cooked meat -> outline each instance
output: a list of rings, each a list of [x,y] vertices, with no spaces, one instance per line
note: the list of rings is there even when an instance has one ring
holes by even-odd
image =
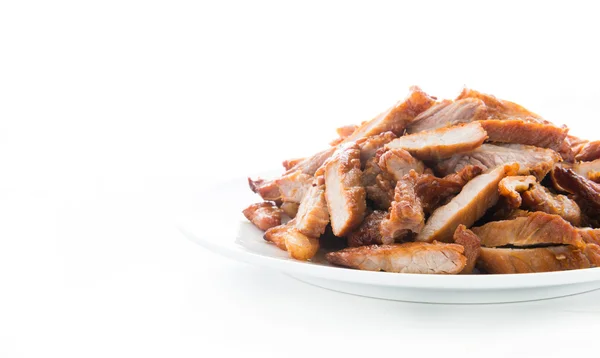
[[[584,242],[588,244],[593,244],[600,245],[600,229],[590,228],[576,228],[576,229]]]
[[[373,119],[364,123],[358,128],[348,137],[343,141],[346,143],[358,140],[358,139],[375,135],[388,131],[392,131],[397,135],[401,135],[408,124],[420,113],[428,109],[435,103],[435,99],[429,96],[418,87],[414,86],[410,90],[408,97],[390,108]]]
[[[360,158],[363,170],[367,161],[375,156],[378,150],[382,148],[391,141],[397,137],[393,132],[385,132],[378,135],[373,136],[361,139],[356,142],[360,147]]]
[[[287,171],[291,169],[297,165],[301,162],[307,158],[293,158],[295,159],[284,160],[282,163],[282,164],[286,170]]]
[[[273,227],[267,230],[263,236],[264,240],[273,243],[281,249],[286,251],[285,239],[287,235],[289,230],[295,230],[293,227],[296,221],[292,220],[285,224]]]
[[[296,171],[288,174],[286,174],[279,178],[274,180],[274,182],[278,187],[281,200],[288,202],[300,203],[308,190],[310,189],[313,181],[313,175],[303,174],[301,170]]]
[[[520,119],[532,122],[536,122],[546,124],[552,124],[545,120],[540,116],[513,102],[498,99],[494,96],[482,93],[475,90],[464,88],[460,95],[457,97],[456,101],[467,98],[481,99],[485,103],[488,113],[488,119]]]
[[[261,230],[265,231],[266,230],[276,226],[281,225],[281,218],[282,210],[272,203],[268,202],[263,202],[259,203],[253,204],[242,211],[245,217]]]
[[[460,245],[464,247],[464,254],[467,260],[464,269],[459,273],[464,274],[471,274],[475,266],[480,250],[481,246],[481,242],[478,236],[474,234],[471,230],[469,230],[463,225],[459,225],[454,234],[453,238],[455,243]]]
[[[418,233],[423,228],[425,218],[421,201],[416,195],[415,188],[418,178],[418,174],[412,169],[409,174],[406,175],[397,182],[395,189],[394,201],[391,204],[389,215],[381,221],[380,229],[385,241],[388,242],[410,232]]]
[[[354,143],[340,148],[334,157],[326,164],[325,171],[325,194],[329,211],[333,233],[337,236],[344,236],[360,225],[364,217],[366,208],[366,195],[364,187],[361,185],[360,150],[358,145]]]
[[[473,122],[471,121],[486,119],[488,115],[484,102],[479,99],[469,98],[465,98],[454,102],[446,100],[439,103],[433,106],[416,117],[407,130],[408,133],[415,133],[423,131],[427,131],[450,126],[462,123]]]
[[[526,273],[545,272],[578,269],[594,267],[598,265],[598,255],[600,247],[592,244],[586,246],[584,250],[569,245],[538,248],[517,249],[509,248],[481,248],[477,266],[487,273],[494,274],[503,274]]]
[[[288,251],[289,255],[293,258],[299,260],[309,260],[315,255],[319,247],[319,239],[306,236],[296,229],[296,222],[294,218],[286,224],[273,227],[266,231],[263,237],[264,239],[277,245],[280,249]]]
[[[383,210],[387,210],[390,206],[393,199],[394,193],[395,182],[389,174],[383,172],[377,163],[379,158],[373,157],[367,161],[361,180],[362,184],[365,188],[367,198],[373,202],[376,208]]]
[[[394,242],[394,239],[383,240],[380,229],[380,225],[382,220],[387,217],[388,213],[384,211],[376,210],[371,213],[372,214],[367,215],[360,226],[347,236],[348,246],[353,247],[377,244],[389,244]]]
[[[600,184],[596,183],[577,174],[572,170],[559,167],[555,167],[552,173],[552,178],[554,183],[558,188],[575,195],[582,199],[592,208],[596,210],[600,210]]]
[[[587,162],[567,163],[560,163],[556,165],[567,169],[571,169],[577,174],[584,177],[594,181],[597,177],[600,172],[600,158],[592,161]]]
[[[391,175],[396,181],[401,179],[404,175],[408,174],[411,170],[415,170],[418,173],[423,173],[425,167],[422,161],[416,159],[403,149],[391,149],[384,152],[380,155],[378,164],[381,169]]]
[[[486,169],[490,169],[508,163],[519,163],[519,174],[524,175],[530,174],[534,175],[539,179],[543,178],[552,168],[554,164],[560,160],[560,156],[553,150],[518,144],[483,144],[481,147],[467,153],[457,154],[436,164],[436,170],[442,175],[446,175],[457,171],[468,165],[477,165]]]
[[[294,218],[297,214],[299,208],[299,204],[298,203],[288,202],[283,202],[281,206],[280,207],[285,214],[291,218]]]
[[[359,126],[353,125],[345,125],[347,126],[340,127],[336,129],[337,135],[338,133],[338,138],[337,138],[330,143],[331,146],[335,146],[341,143],[342,142],[354,132],[358,127]]]
[[[592,161],[600,158],[600,141],[593,141],[585,144],[577,154],[576,153],[575,160],[578,161]]]
[[[581,210],[576,202],[564,195],[559,195],[551,193],[548,189],[541,185],[537,184],[530,189],[521,194],[524,208],[533,211],[538,211],[561,216],[564,219],[568,221],[573,225],[578,226],[582,224],[582,215]]]
[[[501,166],[487,173],[479,175],[467,183],[462,189],[460,193],[456,196],[447,204],[436,209],[427,221],[424,228],[417,237],[417,241],[431,242],[435,240],[442,241],[451,241],[455,230],[461,224],[465,225],[469,227],[477,220],[484,215],[487,209],[495,205],[498,200],[498,184],[502,178],[518,170],[518,165],[514,164]]]
[[[526,217],[532,214],[532,212],[525,210],[519,209],[515,209],[511,211],[503,220],[509,220],[521,217]]]
[[[536,178],[533,176],[508,176],[501,180],[498,186],[499,192],[500,195],[506,197],[507,201],[511,207],[517,208],[521,206],[522,200],[520,193],[521,193],[529,189],[532,184],[533,186],[536,182]]]
[[[362,270],[407,273],[438,274],[455,274],[461,272],[466,264],[467,258],[462,254],[464,250],[461,245],[440,243],[419,243],[412,242],[401,244],[363,246],[344,249],[340,251],[328,253],[326,259],[333,264],[354,268]]]
[[[522,217],[510,220],[497,221],[488,223],[480,227],[474,227],[470,229],[481,239],[482,245],[488,247],[497,247],[510,245],[521,247],[538,245],[559,244],[567,244],[581,247],[583,243],[578,233],[572,225],[557,215],[553,215],[540,212],[535,212],[525,217]]]
[[[265,201],[279,201],[281,196],[278,187],[273,180],[267,180],[259,178],[255,180],[248,178],[248,182],[251,190],[255,193],[259,194]]]
[[[472,123],[442,128],[430,131],[426,131],[404,136],[393,140],[385,146],[389,149],[403,149],[407,151],[416,158],[423,160],[436,160],[450,157],[458,153],[468,152],[479,147],[487,138],[487,134],[478,121]]]
[[[567,128],[561,128],[553,125],[529,122],[522,120],[490,120],[492,119],[479,122],[487,134],[491,142],[513,143],[531,145],[556,150],[560,149],[568,132]]]
[[[457,173],[451,174],[443,178],[439,178],[429,174],[420,175],[415,188],[417,195],[421,200],[425,213],[430,213],[452,196],[458,194],[466,183],[484,171],[481,167],[468,165]]]
[[[295,227],[303,234],[307,236],[317,238],[325,232],[325,229],[329,222],[329,215],[325,198],[325,190],[324,185],[315,186],[310,186],[310,188],[304,197],[299,207],[295,219],[296,223]]]
[[[571,163],[575,161],[575,157],[579,154],[585,145],[590,142],[568,134],[563,143],[558,151],[564,161]]]

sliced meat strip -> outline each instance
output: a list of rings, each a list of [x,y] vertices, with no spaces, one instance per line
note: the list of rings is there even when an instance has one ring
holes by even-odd
[[[413,169],[409,173],[402,178],[396,183],[394,200],[391,204],[389,215],[381,221],[380,230],[385,241],[388,242],[400,237],[409,232],[418,233],[423,228],[425,217],[421,201],[417,196],[415,189],[416,184],[418,180],[418,175]]]
[[[376,210],[366,216],[362,223],[356,230],[349,234],[347,238],[348,246],[353,247],[377,244],[389,244],[393,243],[393,239],[383,240],[380,229],[380,225],[383,219],[387,217],[388,213],[384,211]]]
[[[275,185],[277,185],[281,200],[287,202],[300,203],[308,190],[312,187],[313,177],[312,175],[305,174],[300,170],[296,171],[288,174],[286,174],[279,178],[274,180]]]
[[[273,180],[267,180],[260,178],[258,178],[255,180],[248,178],[248,182],[251,190],[255,193],[259,194],[263,200],[268,201],[276,201],[280,200],[281,195],[278,187]]]
[[[451,241],[454,233],[457,227],[462,224],[469,227],[477,220],[483,216],[486,211],[498,202],[498,184],[502,178],[513,173],[518,170],[518,165],[513,164],[499,167],[487,173],[479,175],[467,183],[462,189],[460,193],[456,196],[447,204],[436,209],[427,221],[424,228],[417,237],[417,241],[431,242],[435,240],[440,241]]]
[[[362,168],[365,168],[366,162],[376,155],[377,151],[384,147],[388,143],[398,137],[392,132],[385,132],[378,135],[373,136],[361,139],[356,142],[360,147],[360,157]]]
[[[376,208],[383,210],[387,210],[390,206],[393,199],[394,194],[395,180],[388,174],[383,172],[377,163],[379,158],[373,157],[366,162],[361,181],[362,184],[365,188],[367,198],[372,201]]]
[[[600,210],[600,185],[575,173],[573,170],[559,167],[555,167],[552,173],[552,178],[555,185],[558,188],[575,195],[582,199],[591,207],[596,210]]]
[[[555,165],[563,168],[574,170],[573,171],[577,174],[583,177],[593,180],[597,177],[600,172],[600,158],[592,161],[587,162],[567,163],[559,163]]]
[[[590,244],[595,244],[600,245],[600,229],[590,228],[576,228],[576,229],[584,242]]]
[[[335,235],[341,237],[347,235],[361,223],[364,217],[366,209],[366,195],[365,190],[361,183],[360,154],[360,148],[355,142],[338,150],[336,154],[326,165],[324,170],[325,182],[325,194],[329,211],[332,229]]]
[[[508,176],[501,180],[498,186],[499,192],[500,195],[505,197],[507,201],[511,207],[516,208],[520,207],[522,202],[521,193],[527,191],[532,185],[536,184],[537,180],[534,176]]]
[[[491,274],[504,274],[527,273],[559,271],[588,268],[598,266],[599,262],[598,256],[600,249],[597,245],[589,244],[582,250],[576,247],[568,245],[537,248],[520,249],[504,248],[482,248],[478,260],[477,266],[484,271]]]
[[[299,208],[299,204],[297,203],[287,202],[283,202],[281,206],[280,207],[284,213],[288,216],[293,219],[297,214]]]
[[[358,127],[359,126],[353,125],[345,125],[347,126],[343,126],[336,129],[336,133],[338,134],[338,138],[337,138],[331,142],[330,143],[331,146],[335,146],[341,143],[342,142],[354,132]]]
[[[442,128],[403,136],[392,141],[385,146],[389,149],[403,149],[407,151],[416,158],[423,160],[437,160],[450,157],[458,153],[462,153],[471,151],[476,148],[480,147],[487,138],[487,134],[479,122]]]
[[[572,163],[575,161],[575,157],[579,154],[585,145],[589,143],[589,141],[571,135],[567,135],[560,148],[558,151],[562,158],[566,162]]]
[[[397,135],[401,135],[408,124],[420,113],[428,109],[435,103],[435,99],[424,92],[418,87],[414,86],[410,89],[409,95],[405,99],[398,102],[393,106],[370,121],[364,123],[343,141],[346,143],[355,141],[362,138],[379,134],[384,132],[391,131]]]
[[[568,222],[557,215],[553,215],[540,212],[535,212],[525,217],[522,217],[510,220],[497,221],[488,223],[480,227],[474,227],[470,229],[481,239],[482,245],[488,247],[499,247],[508,245],[522,247],[539,245],[560,244],[565,244],[577,246],[583,246],[583,242],[576,229]]]
[[[532,211],[538,211],[561,216],[565,220],[569,221],[572,225],[577,226],[581,225],[582,221],[582,213],[578,204],[573,200],[564,195],[558,195],[550,192],[548,189],[541,185],[535,184],[528,190],[521,194],[521,196],[523,203],[523,208]]]
[[[544,177],[561,158],[554,150],[518,144],[484,144],[480,147],[470,152],[458,154],[437,163],[435,167],[437,171],[442,175],[447,175],[458,171],[467,165],[477,165],[487,169],[495,168],[506,163],[518,163],[520,167],[518,174],[523,175],[531,174],[540,179]]]
[[[282,164],[286,170],[287,171],[291,169],[297,165],[301,162],[305,160],[307,158],[293,158],[295,159],[284,160],[282,163]]]
[[[554,125],[529,122],[522,120],[490,120],[492,119],[479,122],[488,135],[489,141],[494,142],[511,143],[531,145],[556,150],[560,149],[569,129],[555,126]]]
[[[415,188],[417,195],[421,200],[425,213],[430,214],[452,196],[458,194],[466,183],[483,172],[481,167],[469,165],[460,170],[458,173],[451,174],[442,178],[435,177],[434,175],[428,174],[420,175]]]
[[[310,187],[310,188],[304,197],[299,207],[295,219],[296,223],[295,226],[298,231],[307,236],[317,238],[323,234],[329,222],[329,215],[327,205],[325,198],[325,190],[324,185],[315,185]]]
[[[453,238],[455,243],[460,245],[464,247],[464,254],[467,259],[466,264],[460,274],[471,274],[476,264],[480,251],[481,246],[481,242],[478,236],[468,229],[463,225],[459,225],[454,234]]]
[[[276,226],[281,225],[281,218],[282,210],[272,203],[268,202],[262,202],[260,203],[253,204],[243,210],[244,216],[255,225],[255,226],[264,231]]]
[[[467,260],[463,253],[464,249],[461,245],[440,243],[419,243],[411,242],[402,244],[362,246],[344,249],[340,251],[328,253],[326,257],[330,263],[362,270],[404,273],[439,274],[455,274],[460,272],[464,269]]]
[[[593,142],[586,143],[581,149],[575,156],[575,161],[592,161],[600,158],[600,141],[591,141]]]
[[[263,237],[264,239],[277,245],[280,249],[288,251],[290,257],[300,260],[310,260],[317,253],[319,246],[319,239],[306,236],[296,229],[295,224],[296,224],[295,219],[290,221],[286,224],[274,227],[266,231]]]
[[[423,173],[425,169],[425,165],[421,161],[416,159],[408,152],[402,149],[391,149],[383,152],[379,157],[378,166],[384,171],[393,177],[394,180],[400,180],[403,176],[407,174],[412,170],[414,170],[418,173]]]
[[[441,102],[433,106],[416,117],[406,131],[410,134],[425,131],[429,131],[462,123],[466,123],[478,120],[486,119],[488,115],[485,103],[479,99],[473,98],[465,98],[454,102],[447,100]]]

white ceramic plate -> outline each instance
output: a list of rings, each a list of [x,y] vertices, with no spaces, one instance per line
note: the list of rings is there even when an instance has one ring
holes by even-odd
[[[265,241],[261,231],[245,220],[241,212],[249,204],[260,201],[259,197],[250,191],[245,177],[218,186],[205,194],[202,199],[204,209],[185,218],[180,223],[180,229],[189,239],[214,252],[240,261],[275,269],[301,281],[321,287],[341,292],[377,298],[406,301],[434,303],[491,303],[512,302],[552,298],[586,292],[600,288],[600,268],[545,273],[500,275],[438,275],[406,274],[362,271],[332,266],[325,261],[321,252],[312,262],[301,262],[289,258],[286,252]]]

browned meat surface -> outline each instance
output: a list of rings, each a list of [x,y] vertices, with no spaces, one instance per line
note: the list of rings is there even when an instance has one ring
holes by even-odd
[[[588,141],[568,134],[563,143],[558,151],[564,161],[572,163],[577,155],[589,141]]]
[[[294,218],[286,224],[273,227],[266,231],[263,237],[265,240],[273,243],[283,250],[287,250],[291,257],[300,260],[309,260],[315,255],[319,247],[319,240],[316,238],[312,238],[305,235],[296,229],[296,222]]]
[[[383,210],[387,210],[390,206],[393,199],[394,194],[395,180],[388,174],[383,172],[377,163],[379,158],[373,157],[367,161],[361,180],[362,184],[365,188],[367,198],[372,201],[376,208]]]
[[[361,183],[360,154],[360,150],[358,145],[354,143],[339,149],[335,156],[327,163],[324,171],[325,179],[325,194],[329,211],[333,233],[337,236],[344,236],[360,225],[364,217],[366,209],[366,195],[365,190]]]
[[[282,210],[276,206],[272,203],[268,202],[263,202],[259,203],[253,204],[242,211],[245,217],[261,230],[265,231],[266,230],[276,226],[281,225],[281,218]]]
[[[531,145],[556,150],[560,149],[567,134],[568,130],[564,128],[557,127],[553,125],[530,122],[522,120],[490,120],[492,119],[479,122],[487,134],[491,142],[513,143]]]
[[[468,227],[484,215],[484,213],[498,201],[498,184],[503,177],[513,174],[518,169],[518,165],[512,164],[499,167],[487,173],[479,175],[467,183],[462,189],[460,193],[456,196],[447,204],[436,209],[428,219],[423,229],[417,237],[417,241],[431,242],[435,240],[440,241],[451,241],[455,230],[458,226],[462,224]]]
[[[330,143],[331,146],[335,146],[341,143],[342,142],[354,132],[358,127],[357,125],[345,125],[347,126],[343,126],[336,129],[336,133],[338,134],[338,138],[337,138]]]
[[[265,201],[279,201],[281,196],[278,187],[273,180],[267,180],[259,178],[255,180],[248,178],[248,182],[251,190],[255,193],[259,194]]]
[[[554,183],[558,188],[575,195],[582,199],[592,208],[597,211],[600,210],[600,185],[575,173],[573,170],[559,167],[555,167],[552,173],[552,178]]]
[[[593,245],[587,245],[583,250],[569,245],[538,248],[517,249],[507,248],[481,248],[477,266],[484,271],[491,274],[503,274],[526,273],[545,272],[578,269],[594,267],[599,264],[598,256],[600,247]]]
[[[498,186],[499,194],[507,199],[508,204],[512,207],[517,208],[521,206],[522,200],[520,193],[521,193],[529,189],[531,185],[533,185],[537,182],[535,176],[508,176],[501,180]]]
[[[573,170],[577,174],[591,180],[596,181],[597,178],[600,172],[600,158],[592,161],[587,162],[567,163],[560,163],[556,165],[564,168]]]
[[[393,132],[385,132],[378,135],[373,136],[361,139],[356,142],[360,147],[360,158],[363,169],[365,166],[367,161],[375,156],[378,150],[382,148],[391,141],[397,137]]]
[[[326,259],[333,264],[362,270],[407,273],[436,274],[455,274],[460,272],[464,269],[467,260],[463,253],[464,249],[461,245],[440,243],[416,243],[412,242],[401,244],[364,246],[349,248],[327,254]]]
[[[286,170],[287,171],[291,169],[297,165],[301,162],[307,158],[293,158],[295,159],[284,160],[282,163],[282,164]]]
[[[287,174],[273,181],[278,188],[281,200],[287,202],[300,203],[312,184],[313,180],[313,175],[304,174],[301,170],[297,170],[297,171]]]
[[[491,222],[479,227],[470,228],[481,240],[482,245],[488,247],[499,247],[508,245],[521,247],[548,244],[567,244],[581,247],[583,243],[576,229],[569,223],[557,215],[552,215],[541,212],[535,212],[525,217],[520,217],[515,219]]]
[[[380,225],[383,219],[387,217],[388,213],[384,211],[376,210],[366,216],[362,224],[354,231],[347,236],[348,246],[353,247],[377,244],[389,244],[393,243],[393,239],[383,240],[380,229]]]
[[[533,211],[538,211],[561,216],[564,219],[568,221],[573,225],[578,226],[582,224],[582,215],[581,210],[577,203],[573,200],[564,195],[559,195],[551,193],[548,189],[541,185],[537,184],[530,189],[521,194],[524,208]]]
[[[423,160],[436,160],[450,157],[458,153],[462,153],[471,151],[476,148],[480,147],[487,138],[487,134],[479,122],[475,122],[466,124],[448,127],[403,136],[393,140],[385,146],[389,149],[403,149],[407,151],[416,158]]]
[[[457,171],[468,165],[477,165],[486,169],[490,169],[508,163],[519,163],[519,174],[524,175],[530,174],[534,175],[539,179],[544,177],[560,159],[559,155],[551,149],[541,148],[517,144],[484,144],[480,147],[470,152],[455,155],[436,164],[436,170],[442,175],[446,175]]]
[[[422,173],[425,169],[423,162],[414,158],[410,153],[402,149],[391,149],[380,153],[378,164],[381,169],[390,175],[395,181],[400,180],[403,176],[407,174],[412,170],[414,170],[418,173]]]
[[[299,207],[299,203],[287,202],[283,202],[281,206],[280,207],[284,213],[288,216],[293,219],[297,214]]]
[[[348,137],[343,141],[346,143],[358,140],[358,139],[375,135],[392,130],[397,135],[401,135],[406,127],[417,115],[431,107],[435,103],[435,99],[429,96],[419,88],[415,86],[411,88],[407,98],[398,102],[398,103],[368,122],[364,123],[358,128]]]
[[[600,229],[588,228],[576,228],[576,229],[584,242],[589,244],[593,244],[600,245]]]
[[[466,183],[483,172],[481,167],[469,165],[463,168],[457,173],[451,174],[443,178],[439,178],[429,174],[420,175],[415,188],[417,195],[421,200],[424,212],[430,214],[452,196],[458,194]]]
[[[395,189],[394,201],[391,204],[389,214],[381,223],[381,233],[387,243],[409,232],[418,233],[423,227],[425,218],[421,201],[417,196],[415,190],[415,186],[418,179],[418,174],[412,169],[409,174],[406,175],[397,182]]]
[[[415,133],[423,131],[427,131],[450,126],[462,123],[473,122],[471,121],[486,119],[488,115],[484,102],[479,99],[469,98],[465,98],[454,102],[446,100],[439,103],[433,106],[416,117],[411,125],[407,129],[407,133]]]
[[[552,124],[545,120],[540,116],[515,103],[508,101],[499,99],[491,95],[482,93],[472,89],[464,88],[460,95],[456,99],[457,101],[462,99],[469,98],[480,99],[485,103],[487,110],[489,119],[520,119],[532,122],[536,122],[546,124]]]
[[[581,149],[575,156],[575,161],[592,161],[600,158],[600,141],[591,141],[593,142],[586,143]]]
[[[295,227],[304,235],[317,238],[325,232],[325,229],[329,222],[329,215],[325,198],[325,190],[324,185],[316,185],[310,187],[299,206],[297,214],[295,218],[296,223]]]
[[[467,229],[464,225],[459,225],[454,234],[453,238],[455,243],[460,245],[464,247],[464,254],[467,260],[464,269],[459,273],[464,274],[471,274],[475,267],[480,250],[481,246],[481,242],[478,236],[474,234],[471,230]]]

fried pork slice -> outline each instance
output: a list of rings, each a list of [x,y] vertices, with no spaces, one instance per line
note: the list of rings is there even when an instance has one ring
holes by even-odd
[[[295,228],[295,219],[290,221],[286,224],[274,227],[266,231],[263,237],[264,239],[277,245],[280,249],[288,251],[289,254],[292,258],[305,261],[310,259],[317,253],[319,246],[319,239],[306,236]]]
[[[418,87],[414,86],[410,88],[409,94],[405,99],[398,102],[393,106],[373,119],[364,123],[343,141],[346,143],[355,141],[361,138],[367,137],[379,134],[384,132],[391,131],[397,135],[401,135],[406,127],[417,115],[431,107],[435,102],[435,98],[429,96]]]
[[[481,246],[481,241],[478,236],[468,229],[463,225],[459,225],[454,234],[453,238],[455,243],[460,245],[464,247],[464,254],[467,260],[465,266],[459,274],[471,274],[476,265],[477,259],[479,255]]]
[[[540,116],[515,103],[508,101],[499,99],[494,96],[482,93],[472,89],[464,88],[457,98],[456,101],[467,98],[480,99],[485,103],[488,114],[488,118],[493,119],[518,119],[545,124],[551,124],[550,122],[545,120]]]
[[[597,177],[600,172],[600,158],[592,161],[587,162],[567,163],[559,163],[555,165],[567,169],[572,169],[576,174],[594,181],[596,181]]]
[[[281,225],[281,218],[282,210],[272,203],[270,202],[262,202],[260,203],[253,204],[243,210],[244,216],[255,225],[255,226],[264,231],[276,226]]]
[[[310,189],[313,181],[313,176],[307,174],[303,174],[301,169],[289,174],[286,174],[279,178],[274,180],[275,185],[278,187],[281,200],[288,202],[300,203],[308,190]]]
[[[567,245],[538,248],[516,249],[510,248],[482,248],[478,259],[477,266],[484,271],[491,274],[505,274],[528,273],[558,271],[588,268],[598,266],[600,249],[597,245],[588,244],[583,250],[573,246]]]
[[[592,161],[600,158],[600,141],[591,141],[593,142],[586,143],[576,155],[575,157],[575,161]]]
[[[325,190],[324,185],[315,185],[310,187],[299,206],[295,219],[296,223],[295,226],[298,231],[307,236],[317,238],[323,234],[329,222],[329,215],[325,198]]]
[[[554,150],[518,144],[483,144],[482,146],[470,152],[458,154],[441,161],[436,164],[436,170],[442,175],[447,175],[456,172],[464,167],[468,165],[477,165],[487,169],[491,169],[507,163],[519,163],[519,175],[525,175],[531,174],[540,179],[544,177],[561,158]]]
[[[332,228],[335,235],[340,237],[346,235],[358,226],[362,221],[364,217],[366,209],[366,195],[365,190],[361,183],[360,154],[359,146],[355,143],[342,147],[335,156],[326,165],[324,169],[325,181],[325,192]]]
[[[466,124],[448,127],[403,136],[392,141],[385,146],[389,149],[403,149],[407,151],[416,158],[423,160],[436,160],[450,157],[458,153],[468,152],[480,147],[487,138],[486,132],[478,121]]]
[[[378,151],[382,148],[388,143],[397,137],[393,132],[389,131],[377,135],[361,139],[356,142],[360,147],[360,157],[362,168],[364,168],[368,160],[374,157]]]
[[[390,175],[395,180],[397,181],[414,169],[417,173],[423,173],[425,169],[425,165],[421,161],[416,159],[408,152],[402,149],[391,149],[383,152],[379,157],[378,166],[384,171]]]
[[[263,200],[268,201],[276,201],[280,200],[281,196],[280,192],[278,187],[273,180],[267,180],[260,178],[258,178],[255,180],[248,178],[248,182],[251,190],[255,193],[259,194]]]
[[[372,201],[376,208],[383,210],[387,210],[390,206],[393,199],[394,193],[395,182],[389,174],[383,172],[377,163],[379,158],[373,157],[367,161],[362,176],[361,182],[365,189],[367,197],[370,201]]]
[[[284,160],[282,163],[283,166],[286,170],[286,172],[293,168],[301,162],[305,160],[307,158],[293,158],[295,159]]]
[[[391,204],[389,215],[381,221],[380,229],[385,241],[388,242],[400,237],[409,232],[418,233],[423,228],[425,217],[421,201],[417,196],[415,189],[416,184],[418,180],[418,175],[413,169],[409,173],[402,178],[396,183],[394,200]]]
[[[589,141],[571,135],[567,135],[560,148],[558,151],[562,158],[566,162],[572,163],[575,161],[575,157],[582,151],[583,147],[589,143]]]
[[[498,186],[499,194],[507,199],[507,201],[511,207],[516,208],[520,207],[522,202],[521,193],[526,191],[533,185],[537,182],[535,176],[509,176],[504,178],[500,181]]]
[[[588,205],[596,211],[600,210],[600,184],[596,183],[577,174],[572,170],[559,167],[555,167],[552,173],[552,180],[557,187],[569,193],[574,194],[583,200]]]
[[[588,244],[593,244],[600,245],[600,229],[590,228],[576,228],[576,229],[584,242]]]
[[[425,131],[429,131],[462,123],[466,123],[478,120],[482,120],[488,118],[487,109],[483,101],[475,98],[466,98],[461,100],[453,101],[445,100],[435,105],[418,115],[407,129],[409,134]]]
[[[498,202],[498,182],[507,175],[511,175],[518,170],[518,164],[512,164],[499,167],[487,173],[482,174],[469,181],[462,189],[460,193],[456,196],[447,204],[438,208],[434,211],[417,237],[416,241],[431,242],[435,240],[440,241],[451,241],[455,230],[458,226],[462,224],[469,227],[477,220],[483,216],[486,211]]]
[[[583,242],[576,229],[568,222],[557,215],[553,215],[540,212],[534,212],[527,216],[510,220],[496,221],[488,223],[480,227],[474,227],[470,229],[481,239],[482,245],[486,247],[499,247],[508,245],[522,247],[539,245],[560,244],[565,244],[577,246],[582,246]]]
[[[489,141],[493,142],[512,143],[530,145],[539,147],[548,148],[558,151],[561,147],[568,131],[568,128],[563,128],[548,124],[544,124],[533,122],[529,122],[522,120],[494,120],[490,119],[479,122],[488,135]]]
[[[464,269],[467,259],[463,254],[464,250],[461,245],[440,243],[419,243],[411,242],[402,244],[364,246],[347,248],[336,252],[331,252],[326,255],[327,260],[333,264],[362,270],[404,273],[439,274],[457,274]]]
[[[299,203],[289,202],[283,202],[281,206],[280,207],[283,212],[288,216],[293,219],[297,214],[299,207]]]
[[[392,239],[384,240],[381,234],[380,227],[382,220],[386,218],[388,214],[386,211],[376,210],[366,216],[361,225],[354,231],[347,236],[348,246],[353,247],[377,244],[390,244],[395,241]]]
[[[415,188],[417,195],[420,199],[425,213],[430,214],[452,196],[458,194],[466,183],[483,172],[481,167],[469,165],[460,170],[458,173],[451,174],[445,177],[441,178],[436,177],[430,174],[426,174],[420,175]]]
[[[338,137],[330,143],[331,146],[335,146],[341,143],[355,131],[358,127],[359,126],[353,125],[347,125],[337,128],[336,130]]]
[[[542,185],[536,184],[532,186],[532,188],[522,193],[521,196],[524,208],[533,211],[538,211],[561,216],[565,220],[569,221],[572,225],[577,226],[581,225],[582,221],[582,213],[580,208],[576,202],[564,195],[560,195],[552,193]]]

